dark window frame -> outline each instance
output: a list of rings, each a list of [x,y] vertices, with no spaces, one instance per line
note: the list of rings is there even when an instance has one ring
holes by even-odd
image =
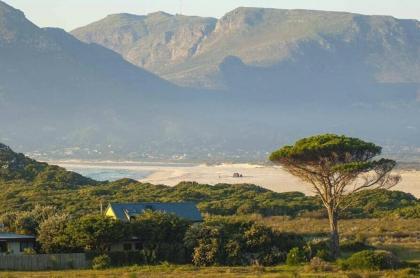
[[[132,247],[132,243],[123,243],[123,250],[126,251],[132,251],[133,245]]]

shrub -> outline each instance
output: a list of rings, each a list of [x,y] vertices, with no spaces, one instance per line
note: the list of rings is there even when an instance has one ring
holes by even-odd
[[[292,248],[296,246],[302,246],[304,241],[301,237],[293,234],[285,233],[281,233],[270,228],[253,222],[234,219],[213,220],[191,226],[185,236],[184,241],[186,248],[190,250],[193,255],[192,260],[194,264],[199,266],[218,265],[244,265],[257,264],[266,266],[277,264],[284,261],[286,257],[286,253]]]
[[[302,263],[307,262],[307,259],[304,252],[300,248],[296,247],[294,248],[292,248],[287,255],[286,264],[289,265],[297,265]]]
[[[420,218],[420,204],[417,204],[417,205],[409,207],[400,208],[395,210],[393,213],[395,215],[402,218],[411,218],[416,219]]]
[[[33,255],[37,254],[35,250],[32,248],[25,248],[23,251],[24,254],[27,255]]]
[[[359,269],[374,270],[395,269],[401,265],[398,259],[391,252],[379,250],[379,251],[366,250],[364,251],[358,252],[354,254],[346,260],[340,262],[341,267],[345,270],[348,269]]]
[[[320,258],[326,261],[328,261],[332,260],[332,258],[330,250],[330,241],[328,240],[313,240],[309,242],[308,242],[304,249],[306,254],[306,257],[309,259],[316,257]]]
[[[313,257],[315,258],[312,258],[309,264],[305,266],[305,271],[310,272],[325,272],[332,271],[333,269],[331,265],[329,263],[318,257]]]
[[[344,241],[340,244],[340,248],[342,251],[349,252],[358,252],[366,250],[370,250],[374,249],[373,247],[365,243],[365,241],[357,240],[346,240],[348,241]]]
[[[101,255],[94,258],[92,262],[92,268],[95,269],[105,269],[110,267],[111,265],[111,260],[109,256],[104,254],[105,255]]]

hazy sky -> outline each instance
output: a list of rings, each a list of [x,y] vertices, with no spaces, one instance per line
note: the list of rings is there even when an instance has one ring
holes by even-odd
[[[59,27],[69,30],[79,27],[100,19],[110,14],[123,12],[137,14],[145,14],[157,11],[165,11],[171,13],[182,13],[188,15],[194,15],[220,17],[229,11],[239,6],[258,7],[313,9],[337,11],[346,11],[367,14],[372,14],[391,15],[400,18],[407,18],[420,19],[420,0],[2,0],[9,4],[25,12],[26,16],[33,22],[42,27],[48,26],[55,27]]]

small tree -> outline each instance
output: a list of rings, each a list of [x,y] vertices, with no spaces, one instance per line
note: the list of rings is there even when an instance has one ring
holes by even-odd
[[[71,239],[67,233],[66,234],[66,229],[70,219],[69,215],[64,213],[60,213],[50,217],[44,221],[39,225],[37,241],[41,244],[42,250],[47,253],[60,253],[64,252],[78,250],[71,247]]]
[[[126,229],[125,224],[103,215],[88,215],[70,222],[65,231],[72,241],[71,246],[73,249],[81,248],[85,250],[103,253],[114,243],[118,242],[124,239],[126,234]]]
[[[339,251],[338,219],[340,210],[345,209],[343,203],[350,194],[363,190],[382,188],[388,189],[395,185],[399,182],[401,177],[389,174],[395,166],[397,162],[387,159],[383,159],[374,160],[375,157],[381,154],[381,148],[372,143],[365,142],[359,139],[331,134],[326,134],[302,139],[298,141],[292,146],[286,146],[272,153],[270,157],[270,160],[283,166],[285,170],[298,177],[304,181],[312,185],[315,194],[319,196],[327,211],[330,224],[331,238],[331,252],[334,258],[338,257]]]

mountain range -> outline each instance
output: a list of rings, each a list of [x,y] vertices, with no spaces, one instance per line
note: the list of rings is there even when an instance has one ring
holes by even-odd
[[[121,54],[127,61],[156,73],[164,78],[183,85],[199,87],[206,86],[213,88],[230,86],[231,79],[225,71],[227,67],[248,66],[252,66],[254,71],[278,70],[279,67],[305,69],[305,74],[312,74],[321,70],[326,74],[337,73],[350,77],[354,75],[369,74],[366,78],[383,83],[420,83],[420,38],[419,33],[420,23],[415,20],[401,20],[388,16],[369,16],[347,13],[301,10],[288,10],[253,8],[237,8],[219,19],[167,14],[162,12],[153,13],[146,16],[123,14],[110,15],[104,19],[70,32],[84,42],[100,44]],[[237,58],[225,60],[231,56]]]
[[[17,149],[38,157],[57,158],[185,160],[236,160],[265,159],[266,153],[299,137],[324,132],[344,133],[365,138],[386,146],[389,151],[415,152],[420,146],[417,139],[420,135],[420,102],[420,23],[415,20],[401,20],[385,16],[367,16],[347,13],[249,8],[239,8],[218,19],[176,15],[159,12],[143,16],[126,14],[110,15],[104,19],[68,33],[58,28],[39,28],[27,19],[22,12],[0,1],[0,140]]]

